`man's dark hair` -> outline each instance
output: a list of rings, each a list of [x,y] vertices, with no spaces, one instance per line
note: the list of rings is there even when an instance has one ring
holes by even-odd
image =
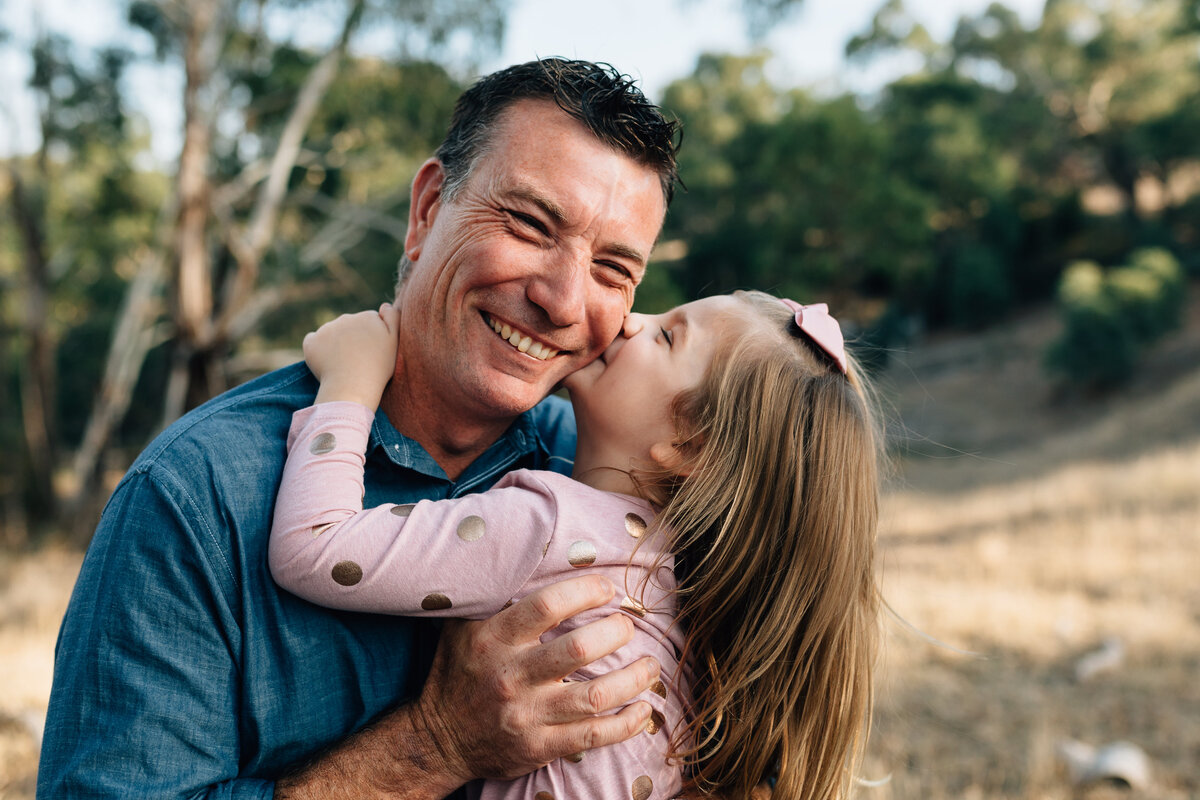
[[[436,153],[446,174],[441,193],[451,200],[466,182],[476,160],[486,150],[496,120],[505,109],[522,99],[543,99],[555,102],[564,112],[583,123],[599,140],[658,173],[667,205],[671,202],[677,177],[676,157],[679,141],[679,122],[665,119],[659,107],[648,101],[630,77],[607,64],[551,57],[509,67],[481,78],[459,97],[447,135]]]

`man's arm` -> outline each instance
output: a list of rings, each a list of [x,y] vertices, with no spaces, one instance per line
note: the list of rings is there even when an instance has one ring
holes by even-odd
[[[603,713],[626,704],[651,685],[658,675],[658,665],[649,658],[589,682],[562,683],[563,677],[630,641],[634,625],[622,614],[589,624],[543,645],[538,637],[566,618],[609,601],[614,590],[610,581],[589,575],[545,587],[486,621],[447,623],[434,663],[419,700],[394,712],[348,740],[324,758],[276,784],[276,797],[291,800],[323,798],[439,798],[474,778],[508,778],[523,775],[557,758],[624,740],[644,729],[651,708],[644,702],[630,704],[616,714]]]
[[[144,474],[128,478],[111,501],[84,564],[59,640],[53,688],[39,770],[38,796],[241,798],[270,798],[277,788],[271,780],[244,778],[239,676],[231,648],[239,647],[238,616],[218,588],[228,580],[195,549],[187,525],[199,515]],[[489,620],[447,627],[431,679],[418,702],[391,713],[277,786],[281,797],[416,797],[439,797],[471,777],[518,774],[558,756],[613,741],[638,729],[647,712],[639,703],[614,717],[591,719],[589,714],[627,704],[653,681],[654,666],[639,664],[587,684],[557,684],[559,678],[628,641],[631,623],[621,617],[596,623],[542,646],[537,635],[571,614],[606,601],[613,590],[606,580],[591,576],[538,592]]]
[[[239,777],[238,675],[230,649],[238,646],[234,613],[220,587],[225,580],[200,554],[185,520],[196,518],[195,509],[174,504],[176,497],[144,473],[127,477],[110,501],[91,544],[59,634],[54,677],[38,774],[38,798],[107,797],[271,798],[271,781]]]

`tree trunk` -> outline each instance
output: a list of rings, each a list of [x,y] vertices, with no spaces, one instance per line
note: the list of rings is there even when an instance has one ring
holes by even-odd
[[[63,506],[73,538],[83,541],[94,526],[92,510],[96,503],[104,457],[114,431],[127,413],[135,386],[149,351],[166,339],[166,327],[163,322],[162,291],[165,273],[163,251],[147,249],[140,256],[137,274],[127,287],[108,352],[101,385],[72,465],[73,493]]]
[[[56,438],[54,434],[55,404],[55,347],[49,328],[49,274],[40,209],[35,207],[15,166],[10,166],[12,209],[24,253],[26,301],[22,328],[26,342],[24,357],[19,364],[20,397],[26,450],[26,464],[24,490],[30,521],[33,525],[50,520],[54,514],[53,470],[56,460]]]
[[[205,102],[212,92],[212,79],[223,41],[219,3],[201,0],[188,4],[183,47],[185,76],[184,99],[184,135],[177,177],[177,216],[174,240],[175,271],[173,285],[172,315],[175,324],[176,352],[170,371],[163,421],[166,425],[186,410],[189,378],[185,365],[191,354],[207,349],[212,343],[213,293],[212,261],[208,244],[211,186],[209,166],[214,120],[211,105]]]
[[[218,50],[201,46],[201,40],[212,41],[213,19],[194,15],[185,46],[185,139],[179,174],[180,215],[177,242],[178,270],[176,309],[179,343],[170,368],[163,420],[165,426],[188,409],[227,388],[223,360],[248,329],[247,320],[256,320],[271,303],[257,296],[261,262],[273,238],[290,174],[298,159],[305,134],[336,74],[349,42],[365,11],[365,0],[351,0],[337,41],[306,77],[286,123],[245,230],[229,229],[225,242],[237,265],[222,294],[220,310],[214,306],[211,256],[206,244],[212,192],[207,167],[211,138],[211,115],[202,114],[196,103],[205,83],[211,82],[213,64],[206,63],[205,56]]]

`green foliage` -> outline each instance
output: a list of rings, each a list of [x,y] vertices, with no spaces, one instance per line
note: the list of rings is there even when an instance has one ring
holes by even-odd
[[[464,87],[445,67],[427,62],[392,63],[375,59],[354,59],[343,65],[311,125],[306,144],[317,157],[293,170],[291,203],[282,210],[281,229],[286,233],[265,259],[262,281],[269,285],[329,275],[330,291],[310,302],[291,305],[285,314],[271,316],[262,323],[252,344],[258,348],[296,346],[302,336],[335,313],[358,307],[373,307],[391,298],[408,210],[408,189],[414,173],[441,141],[456,99]],[[288,47],[275,48],[270,69],[236,74],[248,91],[246,130],[264,151],[271,152],[314,55]],[[243,168],[246,156],[231,146],[225,167],[231,176]],[[254,197],[248,195],[236,209],[239,214],[247,214]]]
[[[954,323],[967,328],[981,328],[1002,318],[1011,306],[1013,294],[1007,269],[1002,258],[996,250],[979,244],[969,244],[954,254],[948,283],[949,305]]]
[[[1143,249],[1131,253],[1129,263],[1106,271],[1094,262],[1081,261],[1071,264],[1064,274],[1059,290],[1059,301],[1064,320],[1064,334],[1052,346],[1047,355],[1047,366],[1075,382],[1095,386],[1115,385],[1128,379],[1145,349],[1180,325],[1186,288],[1178,261],[1168,251],[1161,249]]]
[[[684,121],[686,140],[681,166],[688,187],[668,217],[666,236],[686,240],[689,249],[679,276],[686,297],[750,286],[804,299],[823,293],[884,295],[915,293],[931,272],[929,232],[924,222],[929,210],[927,197],[891,169],[887,132],[849,97],[817,101],[798,91],[782,92],[769,85],[763,74],[763,54],[750,59],[728,56],[708,56],[701,60],[693,77],[671,85],[663,103]]]
[[[33,71],[29,84],[43,99],[41,121],[45,147],[63,146],[79,151],[91,145],[118,146],[125,137],[126,116],[120,92],[120,81],[131,56],[127,49],[107,48],[97,53],[94,66],[82,63],[74,56],[72,42],[60,35],[39,36],[32,49]]]
[[[680,288],[680,282],[677,273],[678,263],[674,262],[663,263],[652,259],[641,282],[637,288],[633,310],[642,313],[660,313],[695,298],[687,297]]]

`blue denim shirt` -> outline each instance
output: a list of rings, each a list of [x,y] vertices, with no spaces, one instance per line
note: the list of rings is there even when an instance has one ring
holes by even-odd
[[[292,412],[311,403],[318,385],[302,363],[270,374],[220,396],[175,422],[140,455],[109,500],[86,556],[59,635],[53,683],[38,776],[38,797],[271,798],[276,777],[419,692],[436,634],[430,623],[403,618],[335,611],[314,606],[277,588],[268,572],[267,542]],[[486,489],[509,470],[525,467],[570,472],[576,429],[568,403],[552,397],[522,417],[454,483],[420,446],[397,432],[382,413],[377,414],[366,463],[365,505],[454,497]]]

